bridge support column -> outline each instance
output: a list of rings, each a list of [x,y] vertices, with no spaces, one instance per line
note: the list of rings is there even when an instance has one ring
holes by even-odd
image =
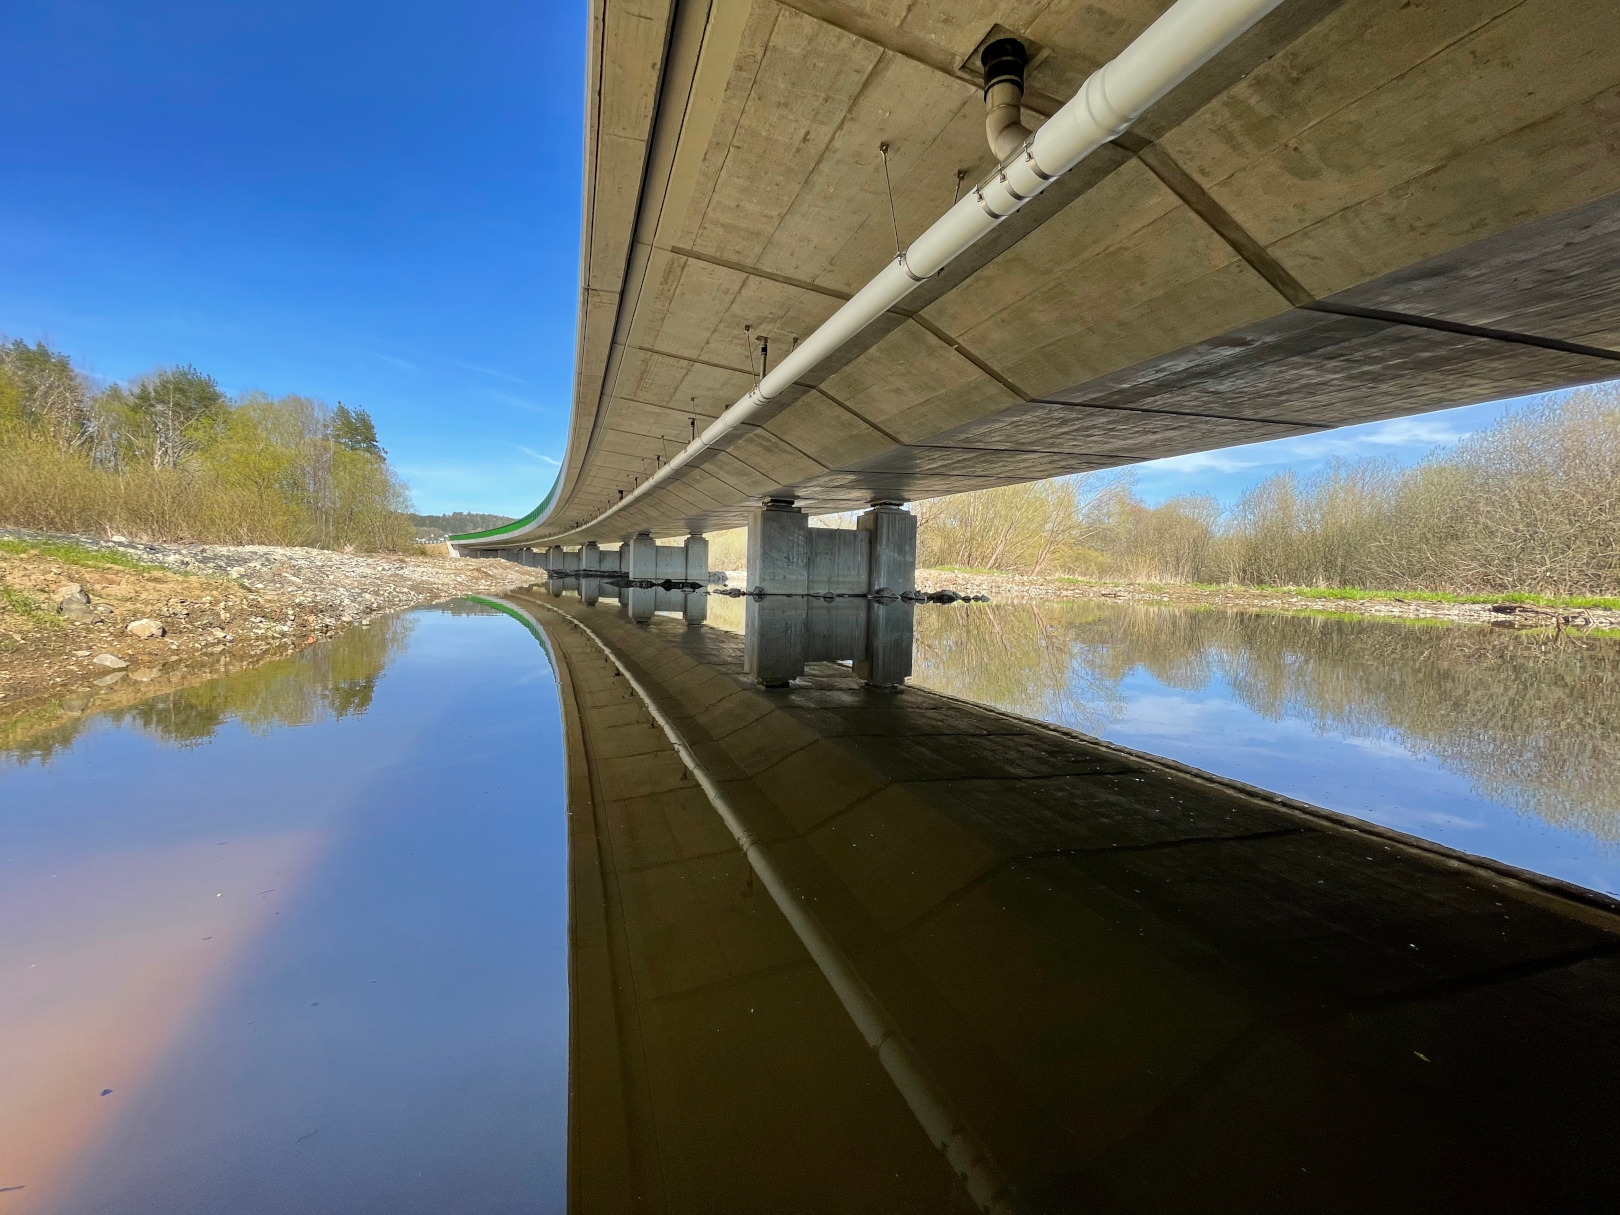
[[[896,594],[915,591],[917,518],[897,502],[875,502],[871,509],[859,517],[856,526],[871,533],[868,564],[867,593],[883,590]]]
[[[580,567],[582,571],[598,571],[602,568],[600,548],[597,543],[593,541],[585,544],[580,551]]]
[[[688,536],[685,542],[685,579],[707,585],[709,572],[709,546],[706,537],[700,534],[693,534]]]
[[[555,571],[560,572],[564,569],[563,550],[561,546],[553,545],[547,551],[544,564],[548,571]]]
[[[808,517],[788,500],[772,499],[751,514],[748,526],[748,548],[749,590],[773,594],[804,595],[808,589],[809,555]]]
[[[657,568],[657,544],[649,532],[640,532],[621,548],[621,562],[626,565],[622,572],[629,578],[654,580],[658,577]]]

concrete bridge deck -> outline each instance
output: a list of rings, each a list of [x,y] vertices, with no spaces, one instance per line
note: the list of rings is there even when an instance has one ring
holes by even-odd
[[[1613,377],[1620,368],[1620,7],[1607,0],[1288,0],[1115,139],[772,403],[770,409],[629,507],[600,519],[757,381],[764,335],[776,360],[827,318],[916,235],[996,163],[986,143],[976,52],[991,35],[1018,35],[1033,51],[1022,120],[1034,128],[1167,7],[1165,0],[929,0],[893,6],[858,0],[595,0],[592,7],[579,343],[568,450],[552,495],[519,525],[464,539],[465,548],[606,542],[740,526],[762,498],[789,498],[811,513],[908,500],[1288,435]],[[887,145],[895,212],[892,220],[880,143]]]
[[[661,615],[639,625],[609,598],[592,606],[539,589],[504,601],[549,648],[562,694],[567,774],[571,823],[572,1022],[571,1209],[577,1212],[944,1211],[1226,1212],[1603,1210],[1620,1194],[1620,1042],[1620,916],[1608,901],[922,689],[872,691],[841,666],[815,663],[791,688],[764,691],[744,671],[742,637]],[[975,1200],[925,1129],[934,1099],[1001,1189]],[[749,863],[701,776],[753,841]],[[887,1027],[886,1054],[868,1046],[872,1017]]]

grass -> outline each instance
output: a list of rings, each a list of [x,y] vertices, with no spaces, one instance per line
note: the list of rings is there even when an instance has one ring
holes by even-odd
[[[1550,607],[1620,610],[1620,597],[1588,596],[1548,596],[1525,592],[1505,592],[1493,594],[1471,594],[1410,590],[1378,590],[1356,587],[1327,588],[1286,586],[1194,583],[1166,584],[1158,582],[1122,582],[1060,574],[1045,576],[1048,582],[1129,587],[1163,593],[1177,589],[1189,589],[1219,593],[1256,592],[1305,598],[1353,601],[1400,601],[1458,604],[1485,604],[1508,603]],[[941,571],[992,576],[1007,572],[956,566],[936,566]]]
[[[36,555],[83,568],[115,568],[138,572],[183,573],[163,566],[142,562],[118,551],[95,549],[69,542],[43,540],[27,541],[0,538],[0,552],[12,555]]]
[[[1420,591],[1386,591],[1352,587],[1337,588],[1279,587],[1262,585],[1250,589],[1270,593],[1312,598],[1351,600],[1397,600],[1465,604],[1515,603],[1536,606],[1620,610],[1620,598],[1592,596],[1547,596],[1523,592],[1508,592],[1491,595]],[[1201,587],[1214,590],[1239,588]]]
[[[0,600],[8,610],[28,620],[36,622],[57,625],[61,623],[59,619],[40,605],[26,593],[12,587],[0,585]]]

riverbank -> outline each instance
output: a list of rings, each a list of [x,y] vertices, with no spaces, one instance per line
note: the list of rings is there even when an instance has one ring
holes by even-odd
[[[263,662],[365,623],[379,613],[468,594],[496,593],[534,581],[533,570],[507,562],[354,554],[304,548],[141,543],[0,529],[0,745],[18,740],[92,708],[111,707]]]
[[[918,589],[930,591],[949,589],[964,594],[984,594],[999,602],[1032,602],[1056,600],[1092,600],[1155,603],[1248,610],[1299,612],[1303,611],[1386,618],[1425,619],[1531,627],[1553,626],[1561,620],[1568,626],[1620,630],[1620,610],[1596,607],[1556,606],[1498,600],[1486,602],[1456,602],[1383,593],[1366,597],[1347,597],[1345,592],[1314,592],[1306,588],[1261,588],[1101,582],[1064,577],[1035,577],[1019,574],[947,569],[921,569],[916,572]]]

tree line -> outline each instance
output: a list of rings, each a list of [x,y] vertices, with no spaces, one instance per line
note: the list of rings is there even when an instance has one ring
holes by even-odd
[[[160,369],[131,383],[97,386],[60,351],[14,339],[0,342],[0,522],[34,529],[87,534],[121,533],[148,539],[403,551],[414,545],[407,489],[388,462],[368,411],[294,395],[275,398],[254,391],[233,399],[209,376],[189,365]]]
[[[1141,581],[1428,591],[1493,594],[1518,591],[1560,596],[1620,594],[1620,385],[1602,385],[1549,396],[1504,416],[1493,425],[1411,467],[1380,459],[1341,460],[1308,477],[1287,470],[1263,479],[1228,509],[1208,495],[1184,495],[1151,507],[1138,497],[1131,470],[1113,470],[953,496],[919,504],[919,564]]]

